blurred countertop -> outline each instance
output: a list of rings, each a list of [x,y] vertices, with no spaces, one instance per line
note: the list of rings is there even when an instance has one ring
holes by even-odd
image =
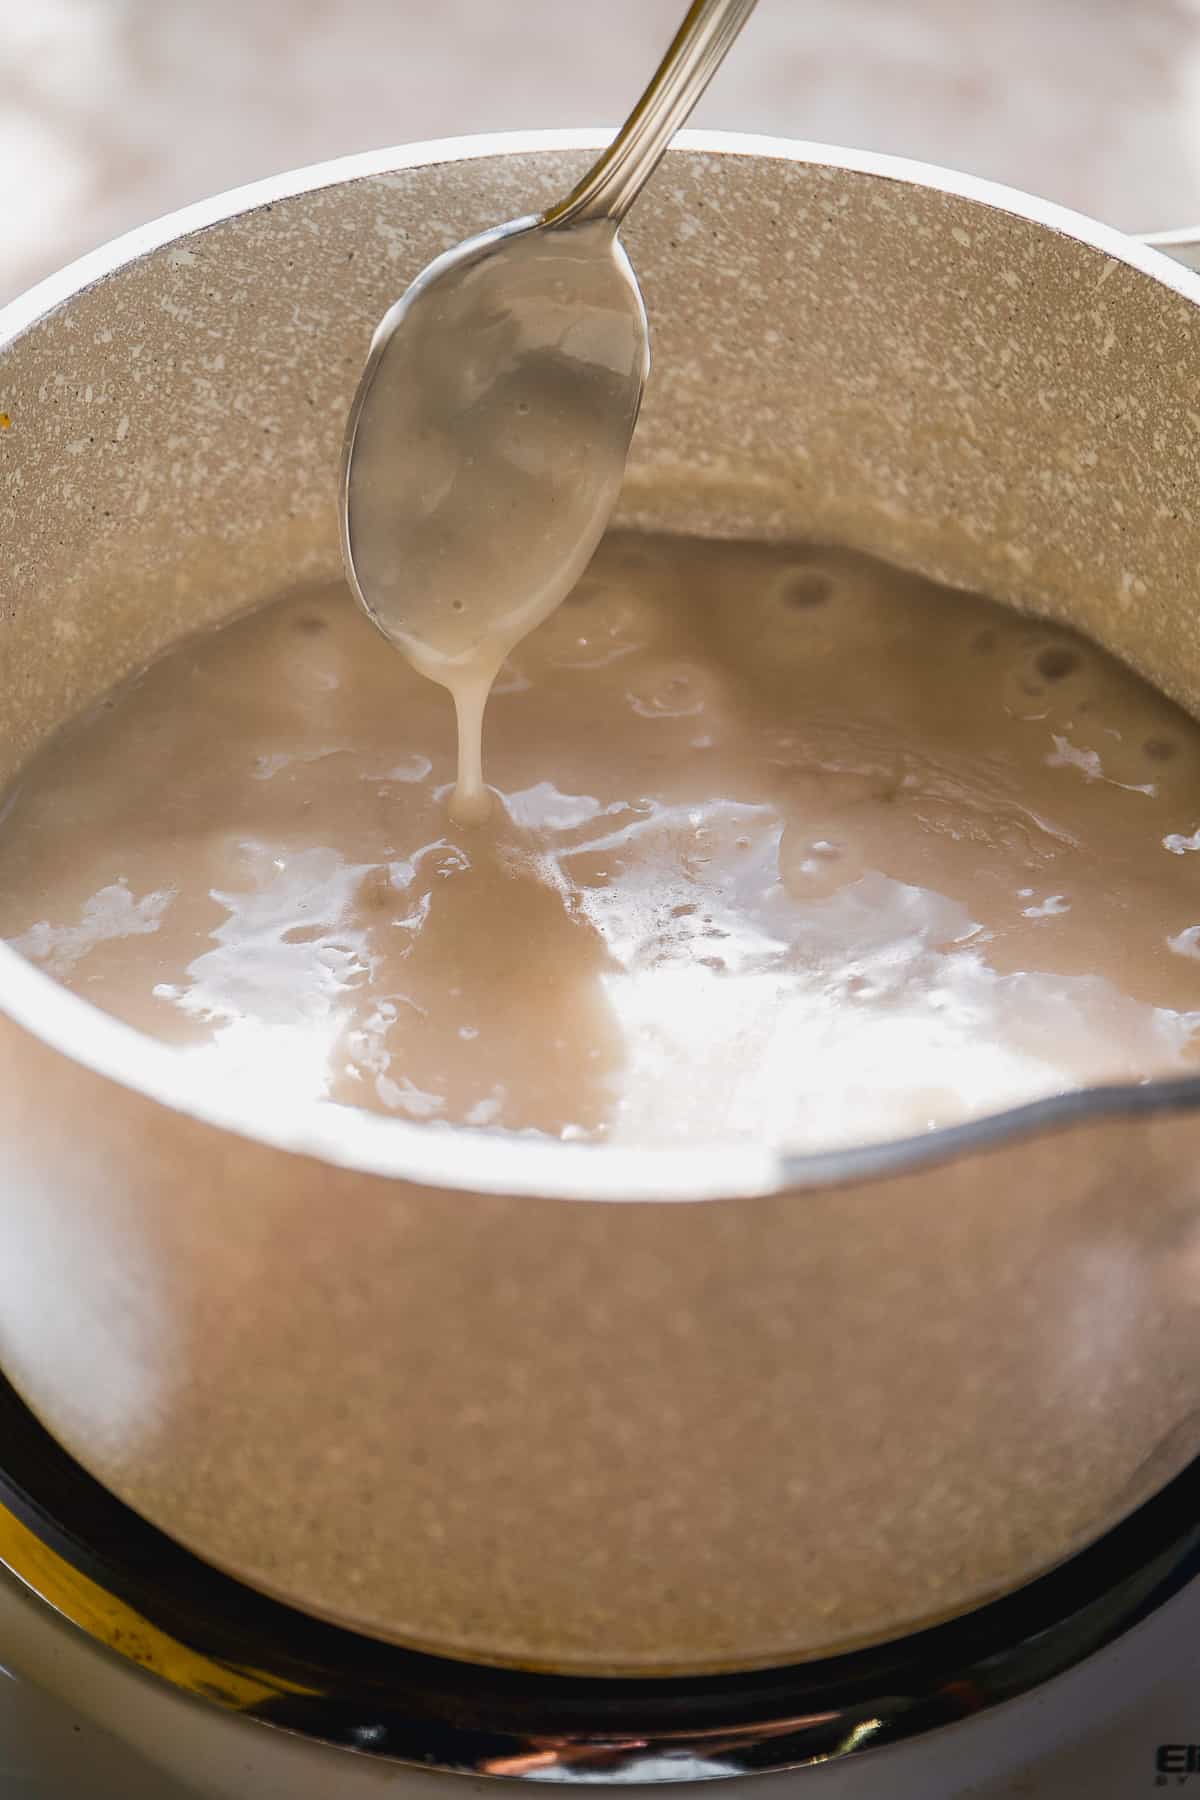
[[[298,165],[382,145],[472,131],[617,122],[678,23],[680,0],[243,0],[0,0],[0,303],[66,261],[129,227],[208,194]],[[760,0],[758,12],[698,111],[695,123],[857,145],[944,163],[1037,191],[1131,229],[1152,229],[1200,220],[1200,0],[829,0]]]

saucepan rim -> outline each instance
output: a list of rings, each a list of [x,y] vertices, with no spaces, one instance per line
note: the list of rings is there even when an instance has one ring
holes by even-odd
[[[230,1083],[198,1078],[176,1051],[107,1015],[0,942],[0,1009],[18,1026],[79,1065],[170,1110],[259,1144],[367,1174],[432,1188],[595,1201],[692,1201],[744,1197],[875,1180],[982,1152],[1034,1135],[1091,1121],[1185,1111],[1200,1107],[1200,1076],[1084,1088],[906,1138],[822,1152],[798,1153],[783,1146],[713,1145],[644,1148],[547,1142],[466,1128],[413,1123],[339,1106],[306,1106],[299,1116],[284,1103],[245,1102]],[[498,156],[597,149],[610,140],[611,129],[572,129],[488,134],[429,141],[331,160],[233,189],[159,218],[83,256],[0,309],[0,357],[44,318],[164,246],[280,201],[374,176]],[[910,159],[764,135],[688,130],[675,139],[676,150],[813,164],[942,192],[1029,220],[1135,268],[1193,303],[1200,304],[1200,275],[1153,248],[1089,217],[1010,187]]]

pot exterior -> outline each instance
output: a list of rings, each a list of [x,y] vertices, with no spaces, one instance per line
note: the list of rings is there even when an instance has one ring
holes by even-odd
[[[25,1397],[96,1476],[175,1537],[259,1587],[359,1628],[448,1654],[537,1666],[631,1672],[780,1662],[893,1635],[1003,1591],[1097,1534],[1184,1465],[1200,1438],[1200,1244],[1196,1121],[1186,1113],[1084,1123],[915,1172],[863,1184],[720,1202],[621,1205],[435,1191],[339,1169],[221,1132],[127,1092],[6,1026],[0,1052],[11,1153],[0,1208],[6,1253],[0,1278],[0,1361]]]

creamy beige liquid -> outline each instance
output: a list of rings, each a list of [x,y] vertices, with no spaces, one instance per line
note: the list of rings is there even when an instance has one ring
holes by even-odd
[[[749,1137],[817,1147],[912,1132],[1082,1084],[1195,1068],[1200,1038],[1200,727],[1089,644],[842,551],[610,535],[574,596],[508,659],[490,705],[489,773],[498,796],[487,825],[461,829],[448,818],[455,745],[443,693],[388,651],[342,589],[292,599],[180,647],[55,740],[25,772],[0,828],[0,933],[78,992],[254,1093],[377,1109],[410,1119],[621,1143]]]

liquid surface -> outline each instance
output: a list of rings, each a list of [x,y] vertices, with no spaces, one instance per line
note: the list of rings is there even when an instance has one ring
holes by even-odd
[[[644,309],[628,260],[608,222],[565,228],[507,227],[460,246],[426,270],[383,323],[359,397],[346,485],[346,527],[353,577],[367,612],[420,672],[450,689],[458,726],[458,773],[450,809],[461,824],[482,821],[489,809],[482,762],[482,719],[492,685],[509,651],[562,602],[587,566],[616,502],[649,359]]]
[[[443,696],[385,649],[344,589],[289,600],[180,647],[43,750],[12,797],[0,833],[0,933],[71,988],[236,1083],[240,1092],[378,1109],[408,1119],[621,1143],[750,1138],[817,1148],[914,1132],[1082,1084],[1195,1069],[1200,1045],[1200,728],[1170,704],[1081,639],[844,552],[610,535],[574,595],[507,661],[493,696],[490,755],[497,795],[488,824],[462,831],[447,820],[455,757]]]

